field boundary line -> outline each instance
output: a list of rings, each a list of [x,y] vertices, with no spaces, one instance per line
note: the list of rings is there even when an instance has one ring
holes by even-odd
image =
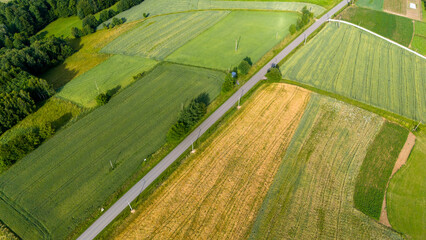
[[[405,165],[413,148],[415,144],[416,136],[411,132],[408,133],[407,139],[399,154],[396,162],[393,169],[386,186],[384,196],[381,213],[379,220],[380,223],[386,226],[391,227],[392,227],[389,221],[387,211],[387,205],[386,203],[387,197],[386,197],[389,184],[389,183],[395,174],[401,167]]]
[[[417,52],[410,49],[389,39],[382,36],[378,34],[367,29],[352,23],[346,21],[340,20],[330,19],[327,21],[332,22],[338,22],[350,25],[367,32],[376,36],[397,46],[406,50],[426,60],[426,57]]]

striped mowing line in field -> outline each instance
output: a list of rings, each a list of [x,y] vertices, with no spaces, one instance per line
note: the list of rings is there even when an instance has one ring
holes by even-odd
[[[326,28],[288,60],[281,68],[284,78],[293,80],[366,103],[409,118],[422,121],[426,121],[426,60],[402,48],[362,30],[346,24],[329,24]]]
[[[393,44],[397,45],[397,46],[402,48],[410,52],[415,54],[420,57],[424,59],[426,59],[426,57],[406,47],[391,40],[373,32],[367,29],[352,23],[340,20],[330,19],[329,20],[329,21],[334,22],[338,22],[350,25],[360,29],[376,36]]]
[[[106,53],[143,56],[162,60],[181,46],[215,24],[228,14],[228,11],[208,11],[206,12],[200,12],[182,13],[157,17],[147,21],[141,26],[128,33],[121,36],[102,49],[101,52]]]

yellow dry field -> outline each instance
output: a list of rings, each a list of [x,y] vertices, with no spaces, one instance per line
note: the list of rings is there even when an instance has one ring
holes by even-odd
[[[86,72],[106,60],[112,55],[108,54],[101,54],[97,52],[113,40],[124,33],[136,26],[141,21],[120,25],[112,29],[106,30],[100,30],[94,33],[81,38],[82,39],[73,39],[71,43],[75,49],[80,49],[75,53],[69,57],[61,64],[51,69],[46,73],[42,77],[48,81],[56,89],[61,87],[73,79]]]
[[[137,212],[138,216],[120,233],[117,239],[238,239],[247,238],[254,220],[282,159],[283,152],[287,148],[310,97],[310,93],[306,90],[294,86],[277,83],[273,84],[263,85],[225,125],[221,126],[213,136],[170,177]]]

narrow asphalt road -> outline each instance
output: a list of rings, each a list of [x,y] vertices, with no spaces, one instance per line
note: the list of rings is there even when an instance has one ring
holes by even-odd
[[[270,61],[245,84],[211,115],[197,128],[188,136],[174,149],[159,163],[138,182],[114,204],[85,231],[77,240],[89,240],[93,239],[126,208],[129,208],[129,204],[165,170],[194,142],[230,109],[235,106],[239,99],[261,80],[263,79],[269,68],[273,65],[278,63],[284,58],[308,37],[313,32],[317,29],[334,14],[347,5],[347,0],[344,0],[319,19]]]

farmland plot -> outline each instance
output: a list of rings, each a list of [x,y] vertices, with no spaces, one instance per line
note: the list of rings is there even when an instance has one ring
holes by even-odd
[[[264,10],[287,11],[296,11],[300,12],[305,5],[317,16],[325,11],[325,8],[317,4],[309,3],[313,1],[307,0],[303,2],[291,1],[286,2],[278,1],[265,1],[267,2],[259,1],[226,1],[204,0],[181,0],[177,1],[169,0],[145,0],[140,4],[117,15],[118,18],[126,18],[127,22],[139,20],[144,18],[143,13],[148,13],[153,16],[192,10],[206,10],[210,9],[215,10],[219,9],[224,10],[241,9]],[[103,28],[101,24],[98,28]],[[106,23],[110,22],[112,20],[108,20]],[[328,3],[331,1],[323,1]]]
[[[101,208],[108,197],[115,193],[132,174],[141,169],[148,171],[152,164],[143,160],[166,142],[166,133],[175,120],[182,106],[202,92],[208,92],[212,100],[219,94],[225,73],[171,64],[162,64],[145,77],[125,89],[107,104],[95,110],[66,129],[61,131],[12,167],[0,177],[0,219],[23,239],[63,239],[86,219]]]
[[[184,165],[175,172],[154,194],[142,208],[136,211],[138,215],[133,222],[125,225],[125,229],[116,239],[246,239],[252,222],[280,163],[280,156],[287,147],[302,115],[310,95],[308,91],[294,86],[281,84],[263,85],[248,102],[244,104],[242,109],[224,125],[199,149],[195,155],[186,160]]]
[[[314,87],[341,95],[415,120],[426,121],[426,60],[401,48],[354,27],[343,24],[339,27],[334,24],[329,24],[311,41],[291,57],[281,68],[284,78],[310,85]]]
[[[280,42],[289,34],[289,26],[297,21],[299,14],[287,12],[271,12],[249,11],[237,11],[231,13],[225,18],[196,38],[190,41],[166,58],[167,61],[225,70],[237,66],[239,62],[248,56],[255,62],[256,62],[274,46]]]
[[[426,218],[426,138],[426,131],[424,129],[417,133],[416,132],[417,137],[415,145],[410,155],[406,164],[397,171],[390,181],[387,191],[387,210],[389,221],[393,228],[404,233],[407,237],[407,239],[424,239],[426,235],[426,230],[425,226]]]
[[[174,51],[212,26],[226,16],[230,12],[224,11],[210,11],[208,12],[200,12],[182,13],[156,17],[146,21],[140,26],[130,32],[119,37],[102,49],[101,53],[132,55],[154,58],[160,60],[162,60]]]
[[[154,67],[158,63],[153,60],[135,56],[127,56],[115,55],[87,72],[79,76],[59,90],[58,97],[64,98],[84,106],[87,107],[92,107],[96,105],[95,98],[100,93],[104,93],[115,88],[123,88],[130,84],[133,80],[133,76],[139,73],[147,71]]]
[[[400,236],[353,208],[353,197],[355,180],[367,151],[367,147],[372,141],[384,122],[380,117],[371,113],[338,101],[315,94],[311,96],[311,99],[282,161],[281,165],[267,194],[254,224],[251,234],[249,239],[332,239],[396,239]]]

